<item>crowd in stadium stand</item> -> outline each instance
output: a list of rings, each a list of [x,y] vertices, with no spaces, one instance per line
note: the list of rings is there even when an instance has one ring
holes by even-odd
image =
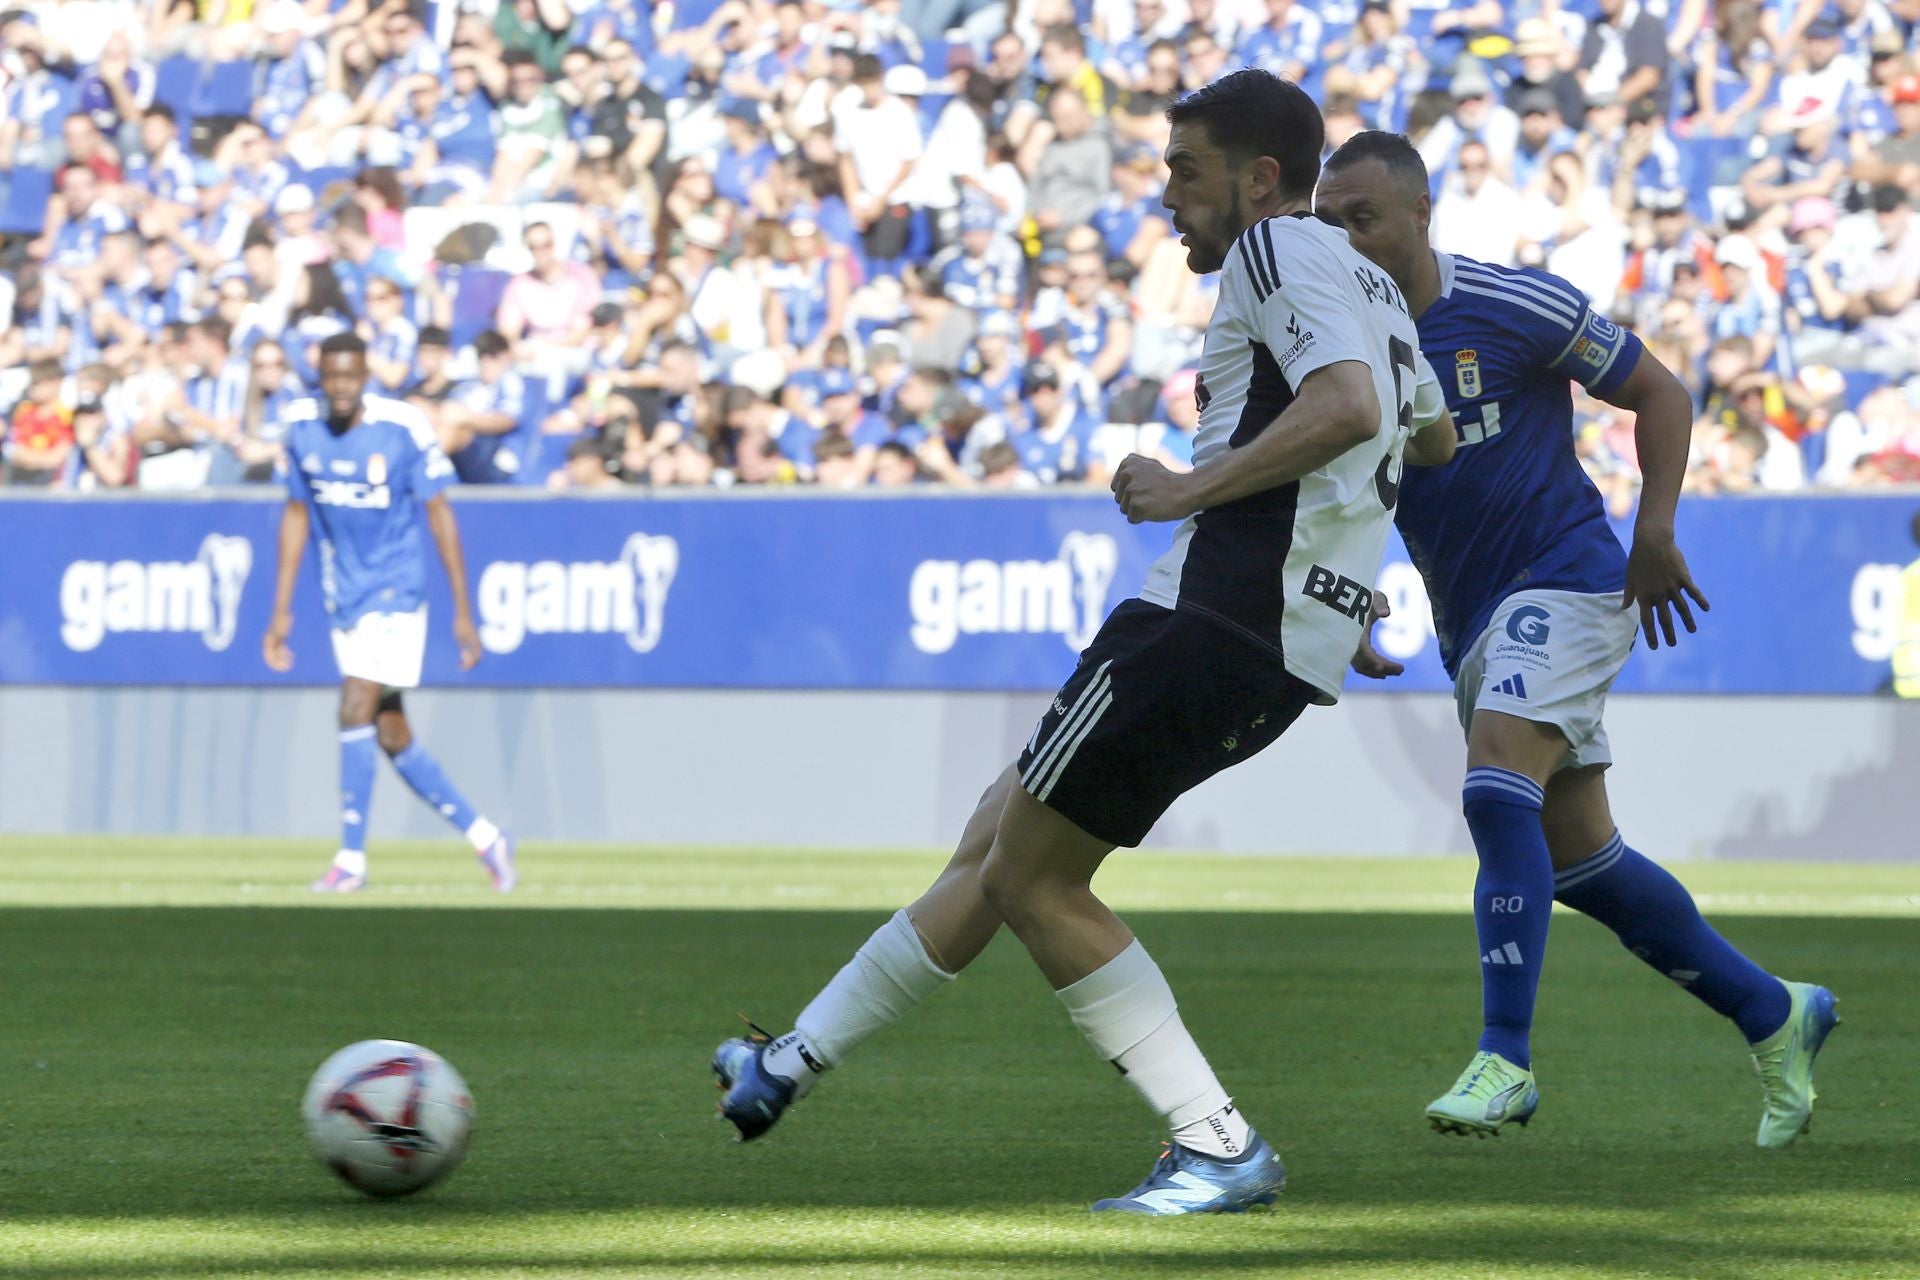
[[[1197,422],[1193,372],[1216,281],[1190,275],[1160,203],[1169,102],[1243,64],[1294,77],[1325,106],[1330,145],[1366,127],[1408,132],[1430,166],[1437,247],[1564,275],[1682,376],[1700,406],[1689,486],[1701,492],[1874,486],[1920,479],[1920,0],[679,0],[71,0],[0,11],[0,394],[10,484],[158,490],[273,482],[289,408],[314,388],[318,342],[348,329],[365,337],[376,391],[420,405],[466,482],[568,488],[754,485],[1019,487],[1100,483],[1130,450],[1186,464]],[[1638,489],[1629,418],[1583,400],[1575,446],[1611,504],[1624,513]]]

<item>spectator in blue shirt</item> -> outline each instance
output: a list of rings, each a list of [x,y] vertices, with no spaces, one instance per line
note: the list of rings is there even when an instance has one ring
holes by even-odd
[[[1026,403],[1019,409],[1007,438],[1019,455],[1023,466],[1046,484],[1077,480],[1085,475],[1093,432],[1099,426],[1074,398],[1063,390],[1059,373],[1051,364],[1036,360],[1027,366],[1023,381]]]
[[[171,109],[164,104],[156,104],[147,109],[140,126],[140,149],[127,156],[124,167],[126,182],[151,197],[140,215],[142,231],[149,236],[167,234],[191,215],[198,200],[192,159],[180,142],[177,121]]]
[[[1321,62],[1320,51],[1324,41],[1324,25],[1318,12],[1293,0],[1265,0],[1267,23],[1246,33],[1235,52],[1241,65],[1260,68],[1305,86],[1318,80]]]
[[[522,470],[533,424],[526,421],[526,390],[523,378],[511,368],[510,345],[503,335],[490,329],[478,336],[473,345],[478,371],[477,377],[460,385],[452,400],[464,412],[444,418],[443,439],[451,438],[454,448],[448,451],[461,480],[467,483],[514,483]]]
[[[1548,175],[1548,163],[1553,156],[1563,151],[1576,150],[1577,135],[1563,123],[1557,100],[1549,89],[1535,87],[1527,90],[1515,99],[1513,107],[1520,120],[1520,130],[1512,161],[1512,185],[1521,192],[1544,188]]]
[[[1104,239],[1108,260],[1125,261],[1135,269],[1143,266],[1155,247],[1171,233],[1171,218],[1161,202],[1165,190],[1164,169],[1159,152],[1147,143],[1130,144],[1116,155],[1112,170],[1113,187],[1088,221]]]
[[[717,195],[743,208],[750,203],[752,189],[779,159],[779,154],[767,140],[757,104],[736,99],[722,108],[726,145],[718,154],[712,170],[713,185]]]
[[[151,63],[134,56],[131,39],[125,30],[116,30],[110,34],[102,45],[100,59],[94,69],[79,80],[76,101],[77,111],[88,116],[103,134],[125,146],[133,142],[134,131],[144,111],[152,104],[157,83],[157,70]]]
[[[312,103],[326,88],[326,54],[317,42],[306,37],[306,14],[298,0],[272,0],[261,20],[266,45],[256,63],[253,84],[253,118],[277,141],[284,139],[313,115]]]
[[[994,311],[983,317],[971,351],[964,364],[959,386],[964,395],[987,413],[1005,418],[1017,409],[1023,389],[1023,353],[1018,346],[1021,330],[1019,320],[1008,311]]]
[[[63,275],[98,264],[105,237],[128,230],[129,222],[120,208],[103,196],[98,179],[93,170],[83,165],[70,165],[59,173],[59,184],[65,217],[53,235],[48,254],[49,263]]]

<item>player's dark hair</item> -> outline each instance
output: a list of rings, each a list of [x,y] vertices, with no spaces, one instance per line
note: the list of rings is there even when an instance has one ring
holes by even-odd
[[[1420,154],[1406,135],[1378,130],[1367,130],[1355,134],[1328,157],[1323,168],[1331,173],[1367,160],[1379,160],[1391,174],[1414,191],[1429,191],[1429,173]]]
[[[349,332],[343,332],[326,337],[320,344],[320,353],[322,360],[334,355],[352,355],[364,358],[368,350],[366,342],[356,334]]]
[[[506,354],[510,349],[510,343],[498,330],[487,330],[476,336],[473,345],[476,356],[492,357]]]
[[[863,53],[855,56],[852,75],[854,83],[859,84],[884,79],[884,65],[876,54]]]
[[[451,347],[451,336],[448,329],[440,326],[428,325],[421,328],[418,333],[417,340],[417,346]]]
[[[1198,124],[1236,167],[1260,156],[1272,157],[1279,166],[1281,193],[1296,198],[1310,195],[1317,183],[1325,138],[1323,120],[1318,106],[1299,86],[1261,69],[1248,68],[1230,74],[1174,102],[1165,112],[1170,123],[1177,125]]]

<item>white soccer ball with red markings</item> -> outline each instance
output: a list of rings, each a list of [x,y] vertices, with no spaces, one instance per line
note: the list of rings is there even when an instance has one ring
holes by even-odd
[[[419,1191],[449,1174],[466,1156],[474,1107],[464,1079],[442,1057],[418,1045],[394,1040],[367,1040],[346,1047],[326,1060],[311,1080],[302,1105],[306,1128],[317,1157],[352,1187],[374,1197],[392,1197]]]

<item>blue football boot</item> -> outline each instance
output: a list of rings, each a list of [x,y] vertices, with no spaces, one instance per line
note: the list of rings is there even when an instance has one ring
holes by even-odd
[[[710,1062],[718,1087],[723,1093],[718,1113],[736,1127],[740,1143],[762,1136],[775,1125],[795,1099],[795,1083],[765,1069],[764,1058],[772,1036],[749,1021],[750,1034],[721,1042]]]
[[[1123,1196],[1100,1200],[1091,1207],[1095,1212],[1112,1211],[1166,1216],[1203,1213],[1240,1213],[1255,1207],[1272,1206],[1286,1184],[1286,1170],[1277,1151],[1256,1133],[1250,1133],[1248,1150],[1236,1159],[1222,1160],[1170,1142],[1146,1180]]]

